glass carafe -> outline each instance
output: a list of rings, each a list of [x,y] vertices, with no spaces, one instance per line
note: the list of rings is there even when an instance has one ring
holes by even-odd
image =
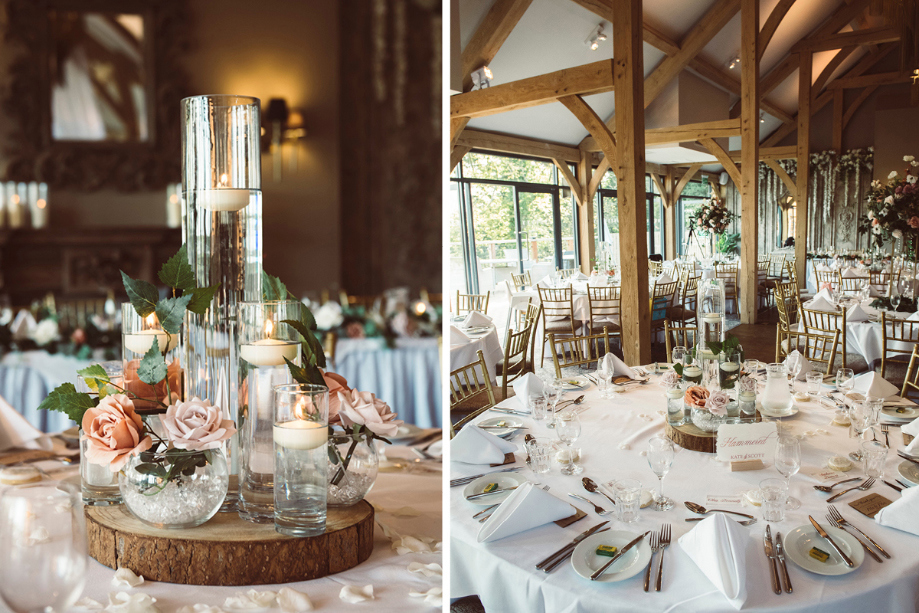
[[[789,413],[793,405],[793,401],[789,388],[787,374],[787,370],[784,364],[780,363],[768,364],[767,371],[767,376],[765,388],[762,399],[762,406],[765,411],[772,414],[778,414]]]

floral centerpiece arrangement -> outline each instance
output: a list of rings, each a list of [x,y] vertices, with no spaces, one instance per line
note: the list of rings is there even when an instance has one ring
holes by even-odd
[[[907,238],[904,244],[911,257],[916,258],[915,240],[919,237],[919,186],[916,181],[919,176],[919,164],[913,156],[907,155],[903,160],[908,164],[904,170],[902,175],[895,170],[890,172],[886,185],[878,180],[873,180],[866,195],[867,205],[867,214],[859,226],[859,231],[869,233],[869,237],[878,249],[885,240]]]
[[[685,391],[684,402],[690,410],[692,423],[701,430],[705,432],[713,432],[717,430],[722,418],[726,416],[730,398],[727,393],[721,390],[711,391],[701,386],[691,386]]]
[[[433,305],[423,300],[410,304],[399,301],[391,309],[384,313],[382,308],[367,308],[361,305],[344,307],[335,301],[328,301],[316,310],[317,333],[321,336],[332,333],[341,338],[384,338],[390,348],[395,347],[395,338],[435,337],[441,335],[442,307]]]
[[[690,229],[698,232],[703,235],[715,234],[715,235],[723,233],[731,222],[739,217],[723,206],[721,200],[714,197],[701,206],[689,220]]]

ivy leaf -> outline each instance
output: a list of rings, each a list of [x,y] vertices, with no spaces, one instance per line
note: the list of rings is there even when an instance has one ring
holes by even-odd
[[[285,358],[287,365],[292,376],[297,383],[320,385],[325,386],[325,382],[321,372],[317,367],[309,365],[302,367],[298,366]]]
[[[295,320],[284,320],[281,322],[289,325],[299,332],[302,338],[301,346],[309,364],[321,368],[326,368],[326,361],[324,349],[314,333],[308,326],[308,323]]]
[[[138,366],[138,377],[145,383],[149,385],[154,386],[167,377],[167,367],[164,356],[160,352],[158,338],[154,338],[153,343]]]
[[[315,318],[310,309],[303,303],[301,306],[301,321],[306,328],[315,332],[318,328]]]
[[[133,279],[121,271],[124,286],[130,301],[134,307],[135,311],[142,317],[146,317],[156,311],[156,306],[159,299],[159,293],[155,286],[146,281]]]
[[[191,294],[191,299],[186,307],[188,311],[203,316],[209,307],[214,296],[221,284],[218,284],[213,286],[195,289]]]
[[[186,308],[193,296],[188,294],[175,298],[166,298],[159,301],[156,306],[156,314],[163,329],[170,334],[178,334],[183,321]]]
[[[188,262],[186,246],[182,245],[177,253],[168,260],[159,271],[158,276],[161,282],[170,287],[187,291],[196,289],[196,285],[194,273]]]
[[[38,407],[39,410],[52,410],[64,413],[72,420],[78,423],[82,422],[83,415],[87,409],[96,406],[96,402],[89,394],[77,392],[73,383],[64,383],[52,391]]]
[[[279,278],[271,276],[262,269],[262,286],[263,300],[267,301],[284,300],[288,299],[288,291],[285,284]]]
[[[677,363],[673,365],[673,369],[676,374],[681,377],[682,377],[683,373],[683,365],[678,363]]]
[[[103,367],[97,363],[76,372],[82,376],[87,386],[93,391],[100,392],[100,386],[104,388],[105,386],[100,384],[109,383],[110,381],[108,375]]]

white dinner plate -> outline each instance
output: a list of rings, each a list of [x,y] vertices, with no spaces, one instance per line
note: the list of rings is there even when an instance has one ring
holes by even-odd
[[[486,486],[491,483],[496,483],[499,489],[513,488],[522,485],[527,481],[525,477],[514,473],[494,473],[496,474],[486,475],[475,480],[467,485],[463,492],[464,498],[476,494],[483,493]],[[486,496],[476,499],[466,501],[470,503],[481,506],[490,506],[504,501],[512,492],[502,492],[497,494]]]
[[[853,537],[841,529],[821,524],[829,535],[854,563],[854,567],[850,568],[844,562],[839,554],[825,539],[820,536],[811,524],[806,524],[793,529],[784,536],[783,541],[785,552],[788,558],[800,567],[810,572],[823,575],[840,575],[847,574],[857,569],[862,563],[865,555],[862,547]],[[830,555],[825,563],[810,557],[809,552],[814,546]]]
[[[423,431],[423,429],[413,424],[408,423],[404,423],[399,426],[395,435],[386,438],[394,442],[400,442],[413,439],[420,435]]]
[[[757,408],[760,412],[763,415],[770,418],[781,418],[793,416],[799,412],[798,406],[795,403],[789,411],[781,413],[776,413],[771,411],[764,408],[761,404],[757,403]]]
[[[899,474],[907,481],[915,485],[919,485],[919,466],[914,463],[907,460],[903,460],[898,467]]]
[[[913,420],[919,417],[919,407],[903,406],[893,406],[889,407],[885,406],[881,411],[883,415],[891,419],[898,420]]]
[[[574,377],[567,377],[561,380],[561,388],[564,390],[582,390],[587,388],[590,386],[590,382],[582,374]]]
[[[597,546],[606,545],[621,548],[636,538],[640,534],[626,531],[609,530],[605,532],[594,534],[580,542],[576,547],[571,557],[572,566],[579,575],[589,580],[591,575],[609,561],[609,557],[596,555]],[[630,578],[643,571],[650,561],[652,553],[648,541],[651,535],[647,535],[642,541],[624,554],[596,580],[600,582],[617,582]]]
[[[523,422],[518,419],[509,416],[505,417],[485,419],[475,424],[486,432],[503,438],[517,432],[517,428],[523,427]],[[501,428],[493,427],[484,428],[488,426],[501,426],[505,426]]]

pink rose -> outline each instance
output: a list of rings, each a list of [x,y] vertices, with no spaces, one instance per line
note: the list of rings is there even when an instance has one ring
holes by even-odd
[[[872,220],[872,226],[878,226],[879,224],[879,220],[876,218]]]
[[[387,404],[369,392],[361,392],[351,389],[350,393],[338,392],[341,409],[340,415],[342,425],[347,426],[358,424],[363,425],[375,434],[385,437],[395,435],[403,421],[395,419],[396,415]]]
[[[346,334],[348,338],[364,338],[365,334],[363,325],[359,322],[354,321],[348,324],[345,329]]]
[[[98,405],[87,410],[82,417],[81,427],[84,433],[82,439],[87,441],[86,457],[89,462],[101,465],[108,464],[113,472],[120,471],[130,456],[151,449],[152,441],[150,436],[144,436],[144,425],[140,416],[135,413],[133,401],[124,394],[116,394],[104,397]]]
[[[328,424],[333,425],[341,423],[341,419],[339,415],[341,404],[338,395],[339,392],[351,393],[345,378],[333,372],[322,371],[322,375],[326,386],[329,390],[329,409]]]
[[[220,408],[212,405],[208,400],[204,400],[194,397],[192,400],[175,404],[169,406],[166,413],[158,416],[166,432],[167,438],[176,448],[196,451],[220,448],[222,442],[232,436],[237,430],[232,420],[222,419]]]
[[[707,400],[705,402],[705,408],[714,415],[719,416],[723,416],[727,414],[727,407],[730,401],[728,394],[723,391],[719,390],[711,393]]]
[[[915,216],[912,216],[907,222],[910,227],[915,229],[919,227],[919,217]]]
[[[71,340],[74,344],[79,345],[86,343],[87,337],[85,331],[81,328],[76,328],[71,335]]]

